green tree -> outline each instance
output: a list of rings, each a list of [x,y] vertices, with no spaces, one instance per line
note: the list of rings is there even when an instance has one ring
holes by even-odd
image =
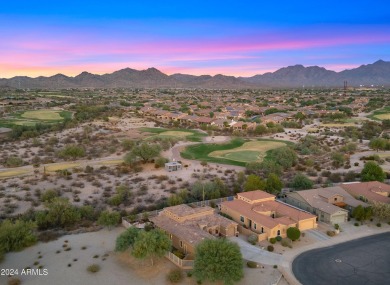
[[[295,165],[297,161],[297,156],[294,150],[289,147],[285,146],[287,147],[282,147],[274,150],[272,151],[272,155],[276,163],[280,164],[284,169],[288,169]]]
[[[80,158],[85,156],[85,150],[82,146],[78,146],[73,144],[69,145],[67,145],[62,149],[59,151],[58,155],[60,158],[69,159],[75,159]]]
[[[277,194],[282,190],[283,186],[283,184],[279,177],[276,174],[272,173],[268,175],[265,186],[265,190],[270,193]]]
[[[158,157],[155,161],[155,164],[156,168],[159,167],[163,167],[165,166],[165,162],[166,164],[169,160],[166,158],[162,157]]]
[[[34,230],[36,228],[36,224],[30,221],[26,221],[16,220],[14,223],[10,220],[4,220],[0,225],[0,252],[6,253],[12,251],[17,251],[21,250],[26,247],[33,245],[37,240]]]
[[[81,215],[77,208],[71,204],[67,198],[56,197],[44,203],[47,209],[46,211],[41,211],[37,212],[35,217],[39,228],[41,229],[45,229],[53,227],[63,227],[72,226],[76,223],[80,221]]]
[[[168,205],[171,206],[179,205],[184,203],[184,201],[182,197],[180,195],[176,194],[172,194],[168,199]]]
[[[125,185],[121,185],[116,188],[116,194],[109,199],[108,202],[109,204],[114,206],[118,206],[122,203],[126,201],[130,198],[130,189]]]
[[[41,194],[40,198],[41,202],[49,202],[53,200],[54,198],[58,197],[58,192],[52,189],[48,189],[50,190],[47,190],[43,193]]]
[[[107,211],[103,211],[100,215],[97,222],[98,224],[108,228],[110,229],[113,227],[118,225],[120,221],[121,215],[120,217],[120,213],[113,211],[114,212]]]
[[[307,117],[301,112],[299,112],[295,114],[294,118],[300,122],[301,122]]]
[[[129,228],[118,236],[116,240],[116,241],[115,251],[119,251],[122,252],[133,246],[134,243],[138,236],[140,232],[140,230],[135,227],[131,227]]]
[[[241,186],[243,185],[246,180],[246,177],[244,172],[242,171],[241,171],[237,173],[237,183]]]
[[[313,186],[313,181],[312,181],[305,175],[301,173],[297,173],[293,178],[291,185],[291,187],[297,190],[302,190],[311,189]]]
[[[132,255],[137,258],[140,259],[150,258],[152,266],[154,265],[154,259],[162,257],[166,254],[166,252],[170,250],[172,245],[171,241],[167,235],[162,231],[158,229],[156,229],[149,231],[142,231],[137,237],[133,245]]]
[[[275,161],[266,159],[267,160],[262,161],[259,166],[260,171],[266,175],[268,175],[271,173],[273,173],[277,175],[281,175],[283,171],[283,167],[277,163]]]
[[[223,283],[228,285],[237,282],[243,278],[243,259],[238,245],[225,239],[206,239],[197,245],[196,249],[193,273],[194,277],[199,281],[208,281],[213,282],[222,281]]]
[[[378,152],[379,150],[383,150],[385,149],[387,144],[387,140],[382,138],[374,138],[370,140],[369,147],[377,151]]]
[[[381,221],[390,221],[390,204],[388,204],[380,202],[374,202],[372,206],[373,214],[376,217]]]
[[[133,147],[133,149],[126,155],[124,159],[125,163],[129,164],[133,164],[135,162],[139,160],[141,160],[145,163],[150,161],[156,157],[160,154],[161,149],[160,145],[156,144],[150,144],[145,142]]]
[[[197,180],[191,187],[191,195],[197,200],[203,200],[203,197],[205,200],[212,199],[216,199],[221,197],[221,193],[224,193],[225,186],[219,182],[220,181],[215,180],[211,182],[206,182],[201,180]]]
[[[255,131],[254,131],[256,135],[263,135],[268,133],[268,130],[266,126],[262,125],[258,125],[257,127],[256,125]]]
[[[293,241],[298,240],[301,234],[300,230],[296,227],[289,227],[287,230],[287,237],[291,239]]]
[[[20,158],[16,156],[12,156],[8,157],[5,163],[6,166],[9,167],[18,167],[23,165],[23,160]]]
[[[128,139],[124,139],[121,143],[123,150],[128,151],[130,151],[133,147],[135,144],[136,143],[132,140]]]
[[[373,209],[370,207],[363,207],[362,205],[358,205],[353,211],[352,214],[355,219],[359,221],[363,221],[371,218],[373,214]]]
[[[345,161],[344,155],[342,153],[338,152],[333,152],[331,155],[332,163],[334,167],[339,167],[343,165]]]
[[[378,181],[383,182],[386,177],[386,175],[383,170],[376,162],[372,161],[367,161],[369,162],[365,163],[364,167],[361,172],[361,181]]]
[[[263,190],[265,189],[265,183],[259,176],[252,174],[248,176],[246,181],[244,185],[244,191]]]
[[[84,205],[78,209],[82,219],[93,221],[96,219],[97,213],[95,211],[94,207],[93,207],[90,205]]]

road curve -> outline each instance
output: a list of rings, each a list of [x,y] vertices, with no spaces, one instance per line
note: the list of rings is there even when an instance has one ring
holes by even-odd
[[[331,284],[354,285],[377,285],[389,284],[390,276],[390,232],[362,238],[324,248],[311,250],[303,253],[293,260],[292,270],[296,278],[304,285],[327,285]]]

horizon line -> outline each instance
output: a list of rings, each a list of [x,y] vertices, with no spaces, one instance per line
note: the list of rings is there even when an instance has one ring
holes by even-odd
[[[146,71],[150,69],[155,69],[164,74],[170,76],[177,74],[187,75],[194,76],[210,76],[214,77],[218,75],[227,76],[238,78],[242,77],[243,78],[248,78],[253,77],[259,75],[263,75],[267,73],[273,73],[281,69],[290,67],[299,66],[303,66],[304,68],[315,67],[323,68],[329,71],[333,71],[334,72],[339,73],[343,71],[354,69],[362,66],[367,65],[373,64],[381,61],[386,62],[390,62],[390,61],[386,61],[381,59],[379,59],[371,63],[357,65],[353,65],[354,67],[343,69],[339,71],[328,69],[326,67],[315,65],[308,65],[298,64],[290,65],[278,68],[272,71],[267,71],[263,73],[257,73],[253,75],[248,76],[226,75],[222,73],[208,74],[194,74],[177,72],[171,73],[164,71],[164,67],[160,68],[152,67],[138,69],[129,67],[125,67],[113,70],[109,72],[95,73],[85,70],[81,71],[76,74],[72,75],[61,72],[56,73],[49,75],[41,75],[34,77],[26,75],[18,75],[10,77],[0,77],[0,79],[4,79],[8,80],[13,79],[19,77],[27,77],[33,79],[43,77],[48,78],[53,77],[58,75],[62,75],[67,77],[74,78],[84,73],[88,73],[94,75],[103,76],[101,75],[111,74],[123,70],[129,69],[137,71]]]

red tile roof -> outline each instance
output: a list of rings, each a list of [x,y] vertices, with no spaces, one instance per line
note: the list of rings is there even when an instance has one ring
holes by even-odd
[[[388,196],[390,192],[390,185],[376,181],[372,181],[370,182],[347,183],[340,184],[340,186],[352,195],[356,197],[362,196],[368,199],[368,201],[373,202],[375,201],[385,203],[390,203],[390,198],[383,195],[376,193],[379,192],[387,192]]]

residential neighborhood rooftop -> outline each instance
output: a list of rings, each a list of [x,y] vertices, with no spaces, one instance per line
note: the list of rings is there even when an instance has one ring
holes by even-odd
[[[367,198],[371,202],[375,202],[390,203],[390,185],[376,181],[370,181],[372,182],[350,183],[344,183],[339,186],[344,189],[352,195],[356,197],[361,196]]]

